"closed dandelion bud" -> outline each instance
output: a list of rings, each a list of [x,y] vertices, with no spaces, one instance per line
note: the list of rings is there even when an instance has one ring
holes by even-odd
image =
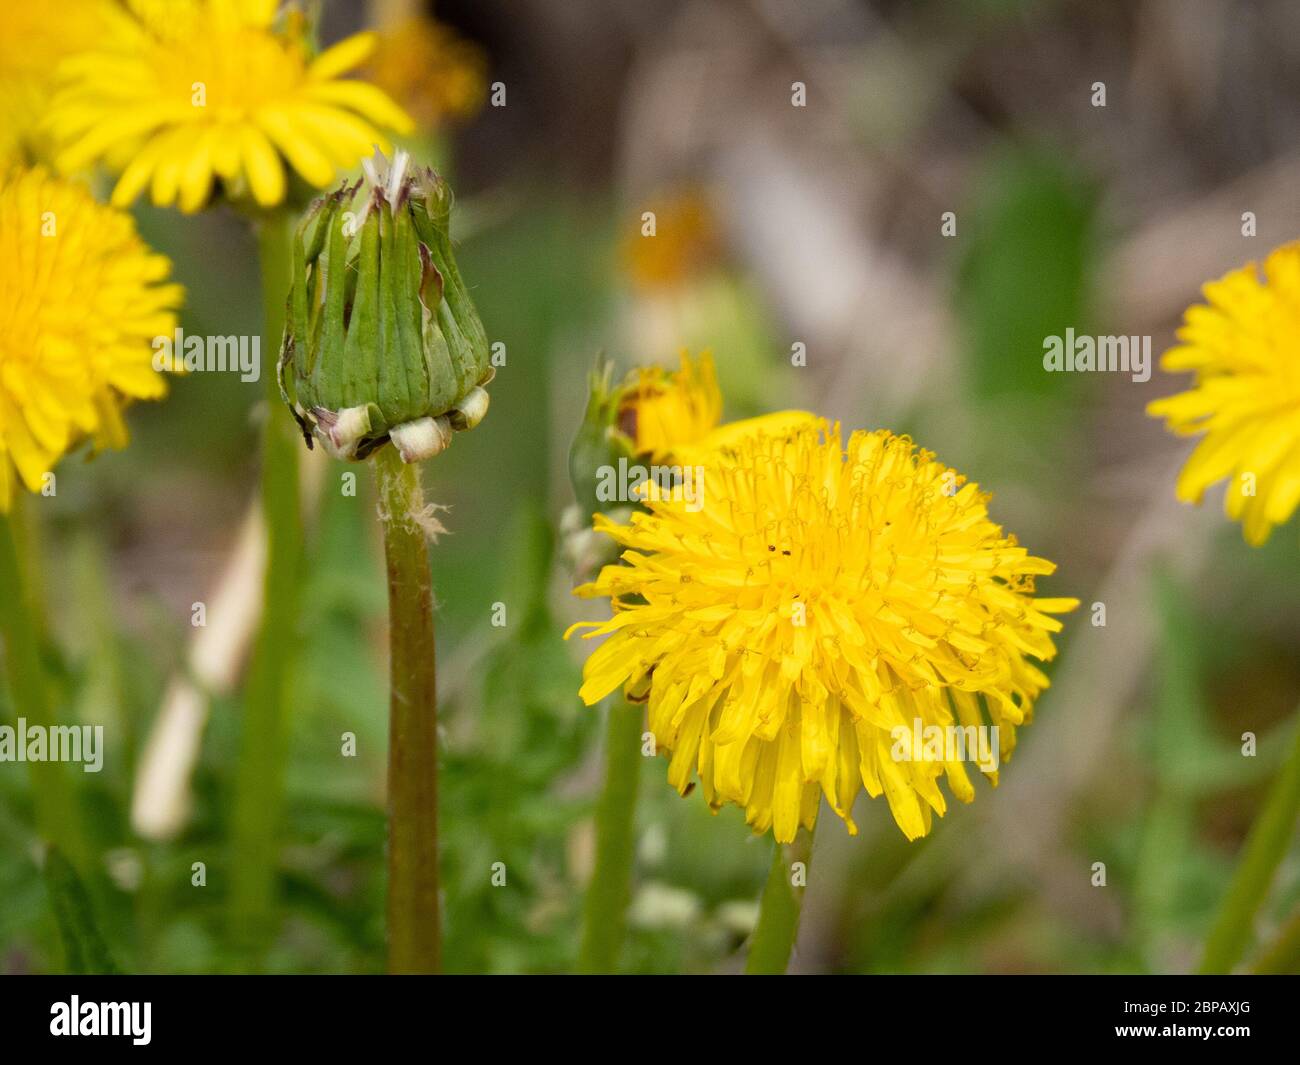
[[[624,464],[637,461],[633,442],[617,428],[619,401],[623,389],[612,384],[613,364],[602,357],[588,377],[588,399],[583,419],[570,446],[568,468],[576,502],[566,510],[561,519],[561,547],[574,572],[585,581],[603,565],[613,561],[614,553],[610,541],[593,530],[591,520],[595,512],[630,514],[631,506],[608,491],[609,474],[619,468],[620,459]]]
[[[399,151],[390,166],[381,154],[363,164],[366,176],[355,186],[344,186],[315,204],[297,231],[286,328],[278,368],[281,391],[311,447],[313,436],[336,458],[360,461],[391,440],[405,463],[417,462],[445,450],[455,432],[474,428],[486,414],[489,399],[484,387],[493,376],[485,332],[454,261],[449,232],[451,190],[445,181],[428,169],[411,171],[407,154]]]

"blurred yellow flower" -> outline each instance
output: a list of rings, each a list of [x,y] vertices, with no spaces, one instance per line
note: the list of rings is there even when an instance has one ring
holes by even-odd
[[[649,725],[660,748],[671,752],[668,781],[684,795],[697,775],[709,805],[739,804],[753,828],[787,842],[815,821],[821,793],[854,833],[850,810],[860,789],[885,798],[908,839],[924,836],[947,807],[937,779],[946,774],[952,795],[967,803],[975,792],[958,749],[997,755],[978,764],[992,780],[1049,679],[1028,659],[1052,659],[1061,622],[1047,615],[1074,609],[1077,600],[1035,598],[1035,580],[1056,567],[1030,554],[987,517],[986,496],[904,438],[882,431],[853,433],[844,447],[838,424],[785,417],[780,430],[736,423],[731,440],[706,463],[701,508],[650,483],[646,507],[624,526],[598,514],[595,525],[625,548],[622,564],[607,566],[576,595],[611,598],[615,615],[607,622],[574,625],[609,637],[587,660],[580,696],[590,706],[621,686],[630,700],[649,700]],[[934,728],[947,731],[948,741],[929,746]]]
[[[1263,276],[1253,262],[1203,287],[1206,303],[1189,307],[1177,336],[1181,343],[1165,353],[1160,364],[1166,372],[1194,372],[1192,389],[1148,404],[1148,414],[1166,420],[1168,429],[1180,435],[1204,435],[1177,480],[1178,499],[1199,504],[1208,486],[1231,476],[1225,495],[1227,517],[1242,522],[1245,540],[1255,546],[1267,541],[1273,527],[1286,521],[1300,503],[1300,242],[1274,249],[1263,265]]]
[[[421,128],[436,129],[446,122],[471,118],[481,107],[486,97],[487,57],[476,44],[457,35],[455,31],[433,19],[417,15],[403,19],[391,27],[380,31],[378,44],[366,68],[367,74],[381,89],[407,109]]]
[[[87,437],[98,447],[122,447],[128,438],[120,412],[129,400],[162,397],[166,381],[153,368],[153,337],[172,335],[183,292],[180,285],[165,283],[172,266],[166,257],[151,251],[138,236],[129,215],[96,202],[81,185],[55,178],[39,168],[0,174],[0,511],[8,511],[17,480],[33,491],[42,489],[44,476],[66,451]]]
[[[128,0],[104,45],[64,62],[48,125],[61,147],[57,164],[67,172],[101,161],[122,173],[113,193],[113,204],[127,206],[149,186],[153,203],[192,212],[204,207],[217,176],[236,199],[249,192],[260,207],[272,207],[286,198],[286,163],[312,186],[323,187],[378,147],[389,150],[381,128],[410,132],[410,118],[376,86],[339,77],[363,63],[375,45],[374,34],[356,34],[312,58],[301,17],[288,16],[282,29],[275,25],[276,0]]]
[[[722,415],[722,398],[711,353],[705,351],[694,361],[684,349],[680,354],[680,370],[669,371],[658,365],[635,370],[635,379],[620,392],[616,426],[632,443],[634,452],[657,458],[665,457],[676,448],[700,441],[716,427]]]
[[[4,18],[4,32],[0,36],[0,112],[5,116],[0,126],[0,165],[44,159],[48,153],[47,137],[40,127],[55,85],[55,72],[61,60],[102,40],[107,28],[106,0],[63,0],[59,4],[17,3],[8,6]]]
[[[719,255],[720,239],[713,213],[704,195],[696,190],[678,191],[654,207],[654,233],[648,235],[643,228],[625,240],[622,250],[622,262],[633,282],[645,290],[672,289],[715,262]]]

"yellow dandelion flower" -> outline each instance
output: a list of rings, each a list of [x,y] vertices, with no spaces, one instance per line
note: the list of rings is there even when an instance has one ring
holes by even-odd
[[[87,437],[98,447],[122,447],[127,437],[120,411],[129,400],[158,398],[165,393],[165,379],[153,369],[153,337],[172,335],[183,289],[166,281],[172,264],[142,243],[128,214],[95,202],[83,186],[55,178],[40,168],[0,174],[0,511],[8,511],[17,479],[31,491],[41,490],[45,474],[72,447]]]
[[[1189,307],[1177,335],[1181,343],[1164,354],[1160,366],[1167,372],[1194,372],[1192,389],[1148,404],[1148,414],[1166,420],[1168,429],[1180,435],[1204,435],[1179,476],[1175,492],[1181,501],[1200,503],[1208,486],[1231,476],[1224,503],[1228,517],[1242,522],[1244,538],[1253,546],[1266,542],[1274,526],[1286,522],[1300,503],[1300,242],[1275,249],[1264,262],[1263,277],[1253,262],[1203,287],[1206,303]]]
[[[711,353],[705,351],[695,360],[684,349],[680,355],[680,370],[669,371],[659,366],[644,367],[636,371],[634,378],[620,393],[616,424],[632,443],[634,452],[657,458],[665,457],[676,448],[701,441],[718,425],[722,411],[722,398]]]
[[[702,506],[690,506],[649,485],[645,513],[634,513],[626,526],[598,515],[597,526],[624,547],[623,564],[607,566],[576,594],[610,598],[615,612],[609,622],[576,624],[608,637],[587,661],[580,696],[590,706],[622,685],[628,698],[648,701],[649,724],[660,748],[671,752],[668,781],[684,795],[697,775],[709,805],[739,804],[757,833],[772,828],[781,843],[814,824],[821,793],[854,833],[850,810],[860,789],[885,798],[907,838],[922,837],[947,806],[938,779],[963,803],[974,798],[958,739],[991,741],[998,757],[979,766],[996,783],[995,761],[1006,758],[1048,679],[1030,660],[1054,657],[1055,613],[1074,609],[1077,600],[1035,598],[1035,579],[1053,572],[1054,564],[1031,555],[987,516],[986,495],[908,440],[883,431],[853,433],[843,446],[839,427],[822,421],[790,425],[784,432],[742,432],[707,464]],[[929,745],[932,725],[956,741]]]
[[[260,207],[275,206],[286,197],[286,163],[310,185],[323,188],[378,147],[390,149],[381,127],[409,133],[413,125],[403,111],[373,84],[339,77],[363,63],[375,45],[374,33],[355,34],[312,58],[301,18],[289,18],[282,29],[275,26],[276,0],[186,0],[164,4],[154,0],[130,0],[114,33],[102,46],[66,61],[60,71],[61,85],[52,104],[48,126],[61,146],[58,166],[73,172],[100,161],[122,172],[113,193],[113,204],[127,206],[148,187],[155,204],[193,212],[205,205],[217,177],[235,199],[249,192]]]
[[[0,35],[0,112],[5,116],[0,128],[0,166],[46,157],[47,138],[41,129],[42,120],[55,86],[55,71],[62,60],[100,41],[107,29],[106,0],[63,0],[57,5],[26,3],[12,4],[6,12],[4,33]]]
[[[487,79],[487,59],[480,47],[456,34],[454,30],[430,18],[416,15],[401,20],[390,28],[382,30],[373,56],[366,66],[367,75],[384,91],[408,110],[423,129],[436,129],[448,121],[461,121],[471,118],[481,107],[486,97]]]

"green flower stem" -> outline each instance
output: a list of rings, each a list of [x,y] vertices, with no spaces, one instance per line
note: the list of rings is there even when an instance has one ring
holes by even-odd
[[[35,587],[24,578],[24,557],[17,541],[22,532],[13,526],[18,515],[0,516],[0,640],[3,644],[3,664],[13,702],[14,717],[23,717],[32,725],[48,728],[56,724],[40,652]],[[72,863],[84,871],[88,853],[76,794],[66,766],[58,762],[29,762],[38,832],[46,841],[57,846]]]
[[[265,322],[262,374],[267,407],[263,432],[261,502],[268,540],[262,625],[254,650],[246,689],[233,828],[232,919],[237,938],[258,955],[273,933],[278,833],[282,806],[290,675],[296,654],[303,537],[298,469],[301,438],[279,395],[273,366],[282,336],[290,272],[292,217],[286,210],[263,218],[258,230]]]
[[[596,813],[596,857],[584,904],[584,925],[577,970],[587,975],[615,972],[625,932],[635,846],[635,821],[644,715],[640,705],[626,703],[619,694],[607,700],[605,782]]]
[[[1271,787],[1260,812],[1250,830],[1227,893],[1221,904],[1200,965],[1200,973],[1228,973],[1242,957],[1251,938],[1255,916],[1272,882],[1275,871],[1285,855],[1300,814],[1300,727],[1297,726],[1292,751]]]
[[[24,492],[17,492],[14,498],[9,520],[20,572],[28,590],[27,615],[32,624],[38,643],[43,646],[49,642],[49,624],[47,603],[40,590],[46,588],[46,560],[40,546],[40,528],[35,506],[30,504],[35,497],[28,497]]]
[[[807,872],[810,865],[814,833],[801,828],[791,844],[776,844],[771,867],[761,901],[759,918],[752,938],[745,971],[748,975],[779,975],[785,972],[796,940]],[[796,887],[793,868],[796,863],[802,863],[804,878]]]
[[[390,625],[390,722],[388,776],[388,968],[391,973],[430,973],[439,971],[441,963],[438,836],[437,831],[437,708],[433,600],[426,534],[419,521],[425,509],[418,464],[404,464],[391,444],[374,453],[373,462],[378,485],[388,582]]]

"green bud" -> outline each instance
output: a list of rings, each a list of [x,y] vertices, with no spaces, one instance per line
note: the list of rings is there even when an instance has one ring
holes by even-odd
[[[399,150],[390,166],[382,154],[364,162],[365,178],[316,201],[297,230],[285,333],[277,370],[282,395],[303,430],[309,448],[315,437],[337,458],[360,461],[391,440],[405,462],[417,462],[445,450],[454,432],[474,428],[488,411],[486,386],[493,376],[485,332],[455,264],[449,234],[451,190],[445,181],[428,168],[410,171],[408,154]]]
[[[602,357],[588,376],[588,398],[583,420],[571,444],[568,459],[569,474],[578,504],[588,518],[593,512],[611,509],[608,503],[598,499],[597,489],[604,468],[616,466],[620,457],[631,459],[635,455],[632,443],[617,425],[620,401],[624,388],[612,386],[613,364]]]

